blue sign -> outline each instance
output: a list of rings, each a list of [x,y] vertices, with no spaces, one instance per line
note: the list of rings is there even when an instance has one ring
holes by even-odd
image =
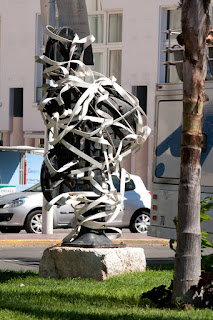
[[[41,167],[43,160],[43,156],[41,155],[27,154],[26,159],[26,184],[29,185],[33,185],[39,182],[40,182],[40,173]]]

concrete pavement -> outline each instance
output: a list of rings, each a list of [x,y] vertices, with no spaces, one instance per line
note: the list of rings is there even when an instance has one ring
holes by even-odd
[[[0,233],[0,246],[7,245],[19,245],[23,246],[34,245],[60,245],[63,239],[70,231],[70,229],[66,230],[60,230],[54,230],[54,234],[30,234],[23,231],[20,233]],[[158,238],[150,237],[145,234],[140,234],[127,232],[123,232],[121,237],[112,241],[116,243],[124,242],[127,245],[152,245],[156,244],[163,245],[168,245],[170,240],[166,239],[162,239]]]

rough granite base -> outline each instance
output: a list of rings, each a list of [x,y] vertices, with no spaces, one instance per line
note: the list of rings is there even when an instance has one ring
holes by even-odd
[[[69,277],[74,278],[78,277],[96,279],[94,280],[102,281],[111,277],[117,275],[139,271],[145,271],[146,267],[146,261],[143,248],[132,248],[128,247],[122,248],[85,248],[62,246],[56,246],[45,249],[39,267],[39,275],[45,278],[49,277],[54,278],[64,278]]]

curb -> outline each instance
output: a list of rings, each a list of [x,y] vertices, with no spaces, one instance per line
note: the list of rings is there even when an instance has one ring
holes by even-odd
[[[123,242],[127,244],[128,245],[135,245],[133,244],[140,245],[152,245],[157,244],[164,245],[168,245],[170,240],[168,239],[161,239],[155,238],[157,239],[121,239],[111,240],[115,243],[118,243]]]
[[[31,246],[42,245],[61,245],[62,240],[58,240],[44,239],[8,239],[4,240],[0,240],[0,246],[9,245],[11,245],[16,246],[14,245],[21,246],[28,246],[33,245]]]
[[[62,241],[63,240],[57,239],[6,239],[4,240],[0,240],[0,246],[8,245],[19,246],[28,246],[47,245],[53,246],[56,245],[61,245]],[[156,245],[154,244],[163,245],[168,245],[170,240],[166,239],[160,239],[156,238],[156,239],[117,239],[111,241],[117,244],[123,242],[127,245]]]

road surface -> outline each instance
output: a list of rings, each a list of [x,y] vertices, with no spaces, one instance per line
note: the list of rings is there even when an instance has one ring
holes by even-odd
[[[48,246],[0,246],[0,270],[38,270],[41,257],[42,257],[43,252]],[[174,259],[174,254],[172,250],[168,246],[158,245],[150,245],[146,246],[143,246],[148,265],[155,263],[173,263]]]
[[[52,245],[51,241],[56,241],[57,244],[59,239],[63,239],[69,232],[69,230],[63,230],[54,230],[54,234],[49,236],[50,242],[44,244],[42,243],[43,239],[48,239],[48,235],[42,235],[28,234],[24,231],[19,234],[0,234],[0,270],[38,270],[41,257],[45,249]],[[129,246],[144,248],[145,256],[147,261],[147,265],[159,263],[174,263],[174,252],[169,247],[168,240],[165,240],[148,237],[147,235],[137,234],[130,233],[128,230],[124,230],[122,236],[119,241],[123,241]],[[208,249],[203,253],[206,254],[213,253],[213,249]]]

